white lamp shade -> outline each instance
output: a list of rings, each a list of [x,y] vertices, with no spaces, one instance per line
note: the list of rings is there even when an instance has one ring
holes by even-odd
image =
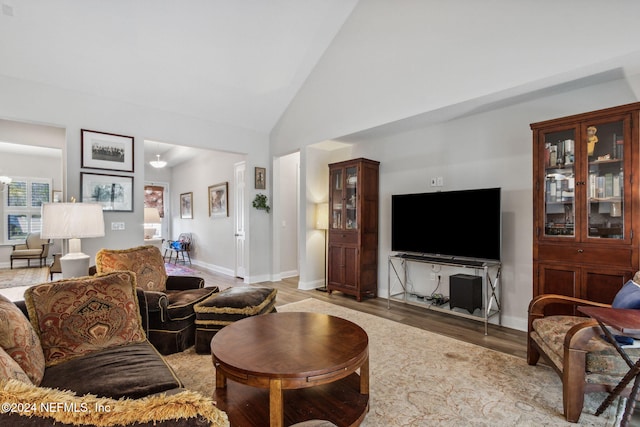
[[[145,206],[144,211],[144,223],[160,223],[162,222],[157,208],[146,208]]]
[[[105,235],[104,219],[102,205],[93,203],[47,203],[42,205],[42,224],[41,237],[47,239],[64,239],[101,237]]]
[[[316,229],[324,230],[328,230],[328,222],[329,218],[328,207],[328,203],[317,203],[316,206]]]

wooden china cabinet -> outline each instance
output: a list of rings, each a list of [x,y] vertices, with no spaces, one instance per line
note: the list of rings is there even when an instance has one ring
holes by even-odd
[[[639,122],[640,102],[612,108],[531,124],[533,135],[534,232],[533,239],[533,296],[552,293],[571,296],[610,304],[621,286],[632,277],[639,268],[638,232],[640,208],[639,187],[640,183]]]
[[[377,297],[378,253],[378,214],[379,162],[360,158],[328,165],[330,170],[328,253],[328,275],[327,286],[328,292],[339,291],[356,297],[359,302],[365,296]]]

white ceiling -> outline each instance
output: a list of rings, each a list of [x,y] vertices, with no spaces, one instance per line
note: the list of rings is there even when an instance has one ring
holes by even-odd
[[[33,81],[88,94],[108,97],[136,104],[263,132],[270,131],[353,9],[358,0],[191,0],[187,1],[129,0],[0,0],[0,75]]]

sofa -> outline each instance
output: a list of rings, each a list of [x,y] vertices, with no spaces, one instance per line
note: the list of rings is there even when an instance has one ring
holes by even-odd
[[[27,289],[24,302],[13,303],[0,295],[0,420],[0,425],[23,426],[176,426],[229,426],[227,416],[209,398],[185,389],[173,370],[149,341],[144,326],[146,314],[145,292],[136,288],[136,275],[128,270],[41,284]]]
[[[204,281],[201,277],[187,276],[168,276],[165,269],[163,256],[156,246],[146,245],[127,249],[101,249],[96,255],[95,271],[99,273],[126,270],[135,272],[139,288],[144,290],[148,305],[149,321],[149,341],[164,355],[183,351],[195,343],[195,318],[194,305],[202,301],[220,289],[216,287],[204,287]]]

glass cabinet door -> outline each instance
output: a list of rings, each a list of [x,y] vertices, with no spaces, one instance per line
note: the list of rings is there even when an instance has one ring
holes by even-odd
[[[544,236],[556,236],[575,237],[575,222],[576,217],[575,208],[575,188],[576,184],[575,173],[575,129],[569,129],[563,131],[544,133],[544,169],[545,173],[544,184]]]
[[[357,193],[358,167],[356,166],[332,170],[330,178],[331,186],[331,221],[330,228],[340,230],[355,230],[358,226],[358,195]]]
[[[346,167],[346,183],[345,202],[346,214],[345,229],[357,229],[357,196],[358,198],[357,189],[357,175],[358,167]]]
[[[343,229],[342,225],[344,216],[343,196],[344,192],[343,172],[340,168],[332,172],[330,177],[331,187],[331,218],[330,229]]]
[[[584,130],[586,137],[585,149],[587,150],[588,174],[586,185],[587,195],[587,208],[588,225],[587,234],[588,238],[613,239],[624,239],[624,213],[625,209],[624,190],[624,148],[625,144],[624,129],[624,120],[592,124],[587,122]]]

